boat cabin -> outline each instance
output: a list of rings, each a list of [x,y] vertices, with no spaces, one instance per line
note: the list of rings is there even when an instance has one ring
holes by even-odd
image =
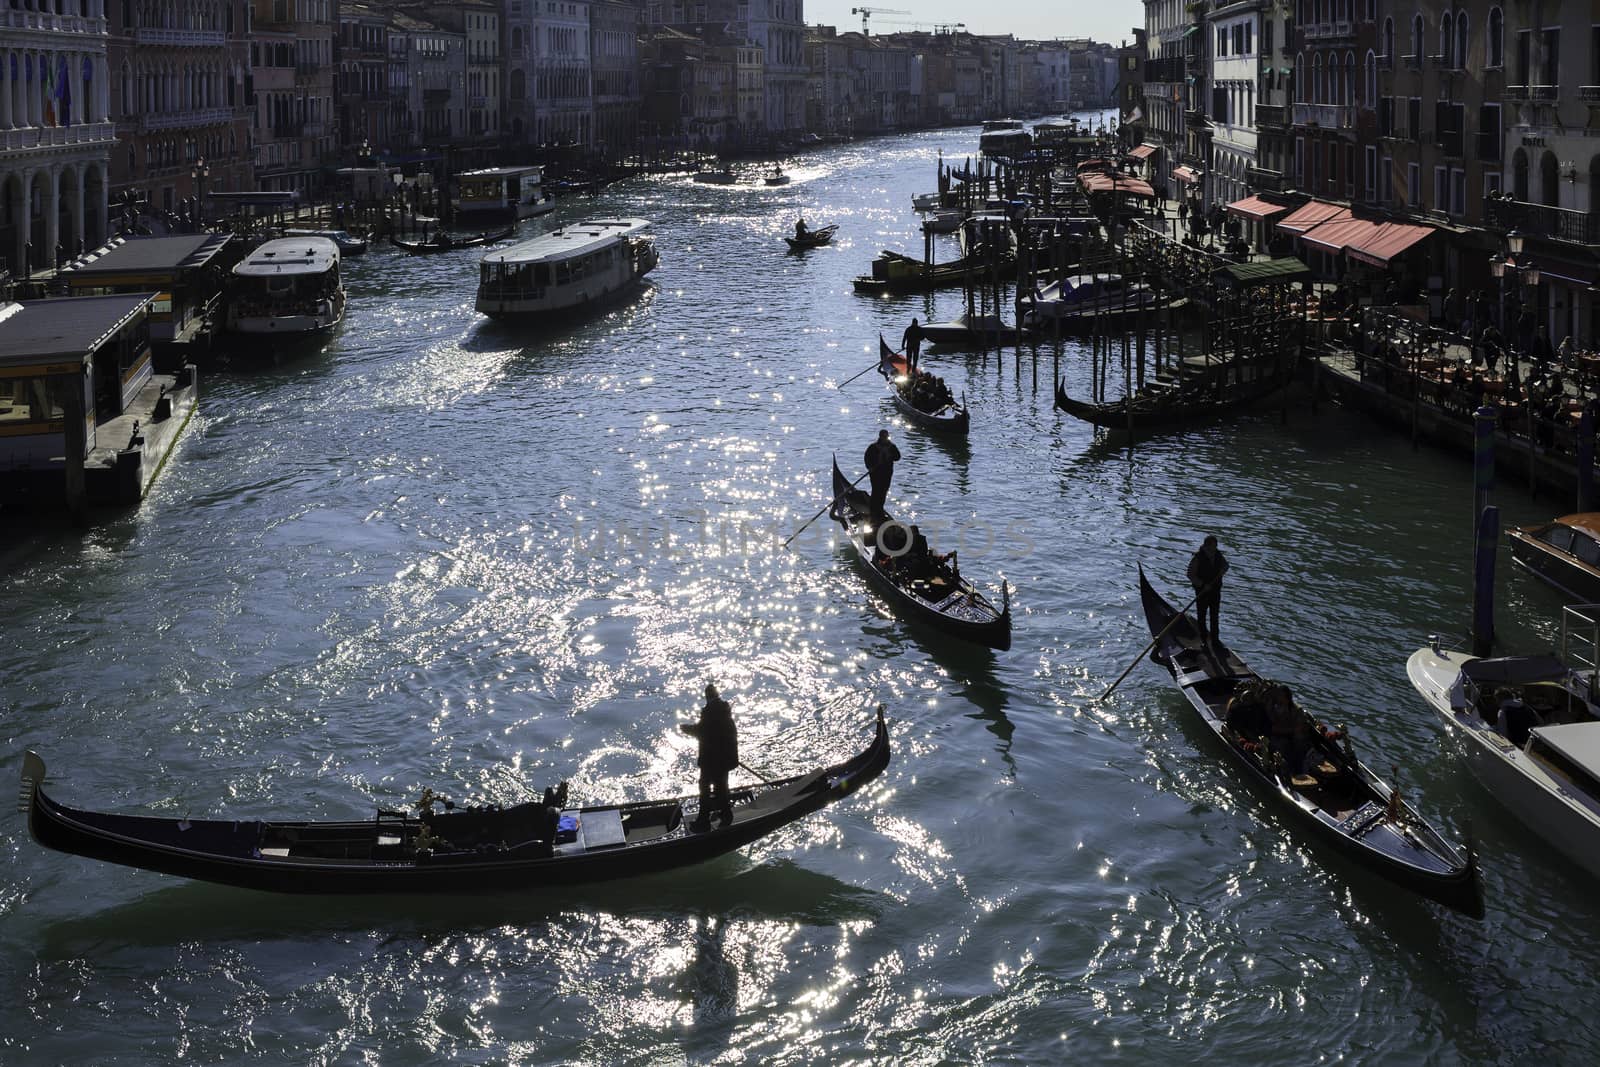
[[[456,212],[462,216],[527,218],[546,208],[549,197],[542,191],[542,168],[538,166],[509,166],[472,170],[456,175],[458,193],[455,199]]]
[[[1544,524],[1512,528],[1507,531],[1514,563],[1566,594],[1587,602],[1600,602],[1600,511],[1566,515]]]
[[[602,219],[572,224],[484,256],[480,265],[480,280],[476,303],[477,311],[492,315],[511,315],[550,312],[579,306],[618,292],[647,273],[658,261],[652,238],[646,233],[651,223],[642,219]]]
[[[182,363],[184,347],[206,335],[208,320],[214,320],[222,297],[224,273],[238,256],[238,242],[229,234],[193,234],[172,236],[119,238],[67,265],[61,276],[74,296],[154,293],[149,320],[149,334],[159,360]]]
[[[288,334],[305,333],[331,328],[342,319],[345,298],[339,268],[341,256],[336,244],[326,238],[311,236],[268,240],[235,266],[229,294],[228,325],[235,332]]]
[[[1565,790],[1568,797],[1582,804],[1600,816],[1600,722],[1589,721],[1536,727],[1531,730],[1525,751],[1558,781],[1570,788]]]
[[[97,428],[121,416],[153,374],[150,315],[155,296],[147,292],[13,302],[0,306],[0,476],[42,472],[62,473],[69,456],[75,454],[78,465],[97,447]]]
[[[1018,125],[1018,127],[980,133],[979,150],[983,156],[1017,157],[1031,150],[1033,143],[1033,136]]]

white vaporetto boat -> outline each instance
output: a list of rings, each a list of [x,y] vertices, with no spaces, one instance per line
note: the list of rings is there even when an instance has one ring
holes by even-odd
[[[1478,658],[1441,648],[1437,639],[1408,658],[1407,670],[1410,681],[1444,723],[1452,745],[1480,783],[1535,833],[1592,875],[1600,878],[1600,703],[1596,702],[1596,670],[1576,669],[1552,655]],[[1565,608],[1564,633],[1574,619],[1593,627],[1600,605]]]
[[[483,257],[475,309],[492,317],[533,316],[571,311],[619,295],[635,286],[659,261],[653,238],[646,233],[651,224],[646,219],[597,219],[572,224]]]
[[[305,236],[275,239],[264,243],[234,267],[226,323],[228,330],[243,334],[286,336],[302,335],[333,329],[342,319],[346,302],[340,274],[340,251],[333,241],[323,237]]]

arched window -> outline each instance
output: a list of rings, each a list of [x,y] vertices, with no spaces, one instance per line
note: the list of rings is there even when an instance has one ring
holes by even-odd
[[[1315,53],[1312,60],[1311,103],[1324,103],[1323,67],[1321,53]]]
[[[1376,103],[1378,79],[1377,74],[1377,61],[1376,54],[1370,49],[1366,57],[1364,82],[1363,86],[1362,103],[1366,108],[1374,108]]]
[[[1411,47],[1411,53],[1419,66],[1425,53],[1425,25],[1423,16],[1418,12],[1414,17],[1412,22]]]
[[[1504,67],[1504,19],[1502,9],[1497,6],[1490,9],[1488,20],[1488,32],[1486,66],[1494,68]]]
[[[1454,55],[1455,62],[1454,66],[1458,69],[1467,67],[1471,64],[1468,52],[1470,42],[1469,25],[1469,16],[1466,10],[1456,12],[1456,43]]]
[[[1441,17],[1439,25],[1439,54],[1443,66],[1447,68],[1453,68],[1457,66],[1454,55],[1454,23],[1451,11],[1446,10]]]
[[[1394,45],[1395,41],[1394,32],[1394,22],[1392,17],[1385,19],[1383,24],[1380,43],[1381,52],[1392,64],[1395,56]]]
[[[1309,102],[1305,91],[1304,78],[1305,63],[1303,53],[1296,57],[1294,68],[1294,99],[1298,102]]]
[[[1355,103],[1355,84],[1356,62],[1355,54],[1352,50],[1345,56],[1344,88],[1342,103],[1349,107]]]

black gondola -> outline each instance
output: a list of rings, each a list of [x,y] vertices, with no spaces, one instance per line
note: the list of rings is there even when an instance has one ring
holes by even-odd
[[[1218,378],[1176,384],[1166,389],[1136,395],[1130,402],[1127,398],[1105,403],[1091,403],[1073,399],[1066,392],[1063,380],[1057,382],[1055,408],[1083,421],[1111,430],[1139,432],[1164,430],[1214,417],[1265,399],[1286,386],[1290,374],[1263,367],[1255,377],[1226,385]]]
[[[174,819],[100,813],[69,808],[43,792],[45,762],[31,751],[24,758],[21,799],[33,838],[48,848],[128,866],[244,888],[296,893],[447,893],[533,889],[638,876],[690,865],[736,850],[843,797],[880,775],[891,759],[887,726],[880,706],[872,743],[854,758],[808,774],[732,789],[733,823],[697,832],[690,826],[698,812],[697,796],[567,810],[558,819],[540,802],[433,813],[426,800],[421,814],[380,811],[372,821],[290,822]]]
[[[836,223],[816,230],[808,231],[803,238],[799,238],[786,236],[784,239],[787,243],[791,251],[801,251],[828,245],[836,234],[838,228]]]
[[[834,499],[830,514],[848,534],[859,562],[870,583],[886,597],[898,613],[965,640],[1001,650],[1011,648],[1011,618],[1008,586],[1002,581],[1002,607],[998,610],[960,573],[953,552],[947,561],[919,560],[914,574],[897,561],[906,554],[878,559],[876,533],[892,522],[906,533],[909,548],[909,528],[895,521],[886,513],[876,522],[868,493],[851,486],[834,460],[832,472]]]
[[[469,248],[486,246],[509,238],[515,234],[515,225],[494,233],[482,233],[473,237],[457,238],[441,233],[432,238],[419,241],[407,241],[391,235],[391,244],[413,254],[427,254],[451,252]]]
[[[880,358],[879,371],[889,385],[895,407],[914,424],[936,433],[959,435],[967,435],[970,427],[970,415],[965,403],[947,403],[932,411],[925,411],[915,406],[910,397],[909,363],[904,356],[894,351],[880,335]]]
[[[1226,724],[1229,702],[1248,686],[1263,684],[1263,680],[1226,647],[1212,647],[1187,611],[1180,614],[1150,585],[1141,567],[1139,571],[1141,601],[1154,643],[1151,658],[1166,667],[1204,725],[1218,740],[1236,768],[1273,800],[1288,822],[1367,868],[1408,889],[1480,919],[1484,912],[1476,861],[1470,849],[1463,855],[1348,750],[1335,744],[1318,728],[1309,733],[1321,759],[1316,774],[1291,774],[1263,738],[1249,738]],[[1295,706],[1309,721],[1309,713]]]

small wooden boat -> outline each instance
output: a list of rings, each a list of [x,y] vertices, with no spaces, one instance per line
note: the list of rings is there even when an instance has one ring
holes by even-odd
[[[1151,658],[1166,667],[1208,731],[1218,740],[1236,770],[1262,790],[1291,826],[1397,884],[1481,919],[1483,912],[1482,889],[1474,856],[1451,845],[1386,783],[1361,763],[1346,744],[1341,749],[1302,708],[1295,709],[1312,727],[1309,734],[1321,759],[1315,774],[1291,774],[1266,739],[1248,737],[1226,724],[1229,706],[1236,695],[1245,700],[1267,683],[1225,647],[1211,645],[1189,613],[1176,610],[1152,587],[1140,567],[1140,597],[1154,645]]]
[[[801,251],[828,245],[836,234],[838,228],[835,223],[822,228],[808,231],[804,238],[784,237],[791,251]]]
[[[395,246],[413,254],[427,254],[451,252],[469,248],[487,246],[509,238],[515,233],[515,227],[511,226],[495,233],[482,233],[475,236],[462,238],[454,237],[441,231],[430,238],[419,241],[407,241],[391,235],[391,241]]]
[[[539,801],[435,812],[432,791],[425,792],[417,813],[380,811],[371,820],[329,822],[178,819],[92,812],[62,805],[44,793],[45,763],[32,751],[24,756],[21,801],[32,837],[47,848],[167,874],[253,889],[297,893],[452,893],[522,890],[633,877],[690,865],[741,848],[851,793],[880,774],[890,760],[889,738],[881,706],[871,744],[853,758],[806,774],[732,789],[732,824],[697,831],[691,826],[699,812],[698,796],[555,811]]]
[[[1002,581],[1002,607],[998,610],[959,572],[954,552],[944,559],[932,557],[902,564],[909,552],[892,557],[877,550],[877,534],[892,525],[909,535],[910,530],[887,514],[874,516],[869,494],[851,486],[834,461],[832,475],[834,498],[830,513],[850,537],[865,576],[901,616],[928,625],[954,637],[1001,650],[1011,647],[1011,619],[1008,585]]]
[[[921,260],[885,249],[872,264],[872,274],[854,278],[853,285],[856,292],[878,295],[916,293],[979,282],[993,277],[999,280],[1011,280],[1015,274],[1015,258],[1008,256],[1000,257],[991,263],[986,257],[964,258],[928,266]]]
[[[927,411],[915,406],[911,399],[909,362],[903,355],[891,349],[880,334],[880,358],[879,371],[889,384],[896,408],[913,423],[933,432],[956,435],[967,435],[970,425],[969,413],[965,404],[947,403],[932,411]]]
[[[763,178],[764,185],[774,187],[786,185],[791,182],[791,177],[785,173],[778,167],[774,167],[774,169]]]
[[[1221,367],[1163,388],[1149,388],[1133,397],[1105,403],[1093,403],[1076,400],[1067,395],[1063,381],[1058,381],[1054,405],[1056,409],[1097,426],[1116,431],[1148,432],[1165,430],[1205,420],[1262,400],[1282,389],[1290,379],[1291,359],[1261,364],[1251,362],[1235,366]]]

